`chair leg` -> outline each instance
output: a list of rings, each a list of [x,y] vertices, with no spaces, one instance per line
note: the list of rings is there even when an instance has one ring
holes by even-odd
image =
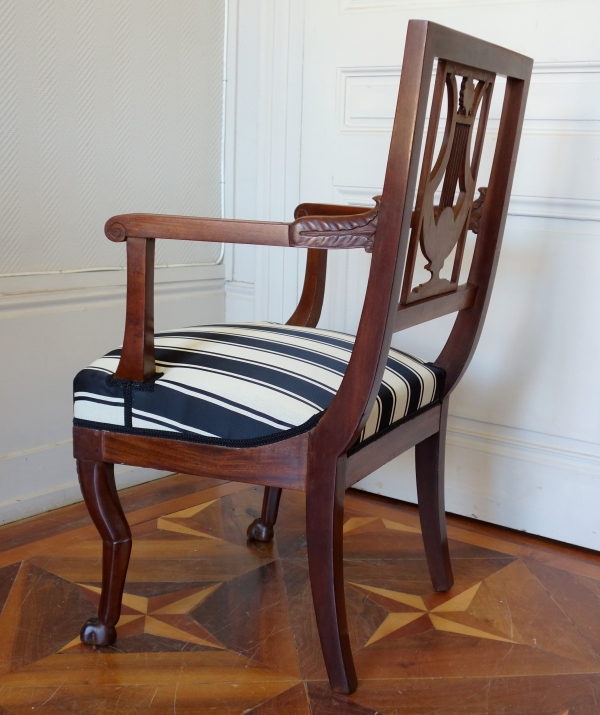
[[[454,582],[449,552],[446,525],[444,489],[444,474],[447,407],[443,405],[440,431],[415,446],[416,475],[419,513],[427,561],[433,586],[436,591],[443,592],[449,590]]]
[[[79,480],[85,502],[92,519],[103,541],[102,590],[97,618],[91,618],[84,625],[80,634],[81,642],[98,646],[110,646],[116,641],[116,625],[120,616],[121,602],[131,550],[131,533],[119,500],[114,477],[114,464],[78,460],[77,464]]]
[[[343,519],[345,484],[345,475],[338,465],[327,475],[321,467],[317,478],[308,479],[306,512],[308,560],[313,601],[322,650],[330,683],[333,690],[345,694],[352,693],[358,685],[351,649],[347,625],[343,573]]]
[[[261,517],[253,521],[249,526],[247,530],[247,535],[249,539],[264,542],[269,542],[273,539],[274,533],[274,527],[277,518],[282,489],[273,487],[265,487],[263,501]]]

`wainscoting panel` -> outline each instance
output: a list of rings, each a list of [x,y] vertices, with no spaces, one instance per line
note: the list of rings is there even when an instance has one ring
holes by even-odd
[[[0,332],[2,344],[2,369],[0,373],[0,390],[2,405],[0,412],[0,524],[81,500],[72,453],[72,380],[78,371],[110,350],[122,344],[125,313],[126,271],[104,272],[0,278]],[[223,321],[225,314],[224,266],[212,266],[156,269],[156,329]],[[165,472],[117,467],[117,486],[128,486],[164,476]]]
[[[257,25],[237,23],[238,51],[257,59],[259,80],[249,84],[238,71],[236,83],[237,111],[254,118],[252,141],[229,142],[225,150],[245,167],[246,190],[236,183],[237,197],[253,195],[250,217],[290,221],[294,205],[304,200],[368,206],[381,191],[395,107],[407,21],[416,15],[534,56],[534,72],[496,286],[478,352],[451,402],[451,427],[447,457],[448,509],[457,513],[599,549],[600,537],[594,508],[600,482],[600,412],[597,406],[600,384],[595,363],[600,352],[600,332],[594,329],[600,304],[597,292],[600,247],[600,61],[594,29],[600,21],[600,6],[590,0],[518,2],[511,0],[307,0],[303,16],[290,23],[296,2],[263,0]],[[253,282],[256,319],[286,320],[301,287],[302,264],[290,250],[254,249],[254,279],[245,270],[248,259],[233,264],[245,272],[243,293],[249,302]],[[328,281],[321,326],[353,333],[357,329],[370,263],[370,255],[357,251],[331,251],[328,262]],[[362,488],[414,502],[412,452],[360,483]],[[434,360],[451,326],[451,317],[395,335],[393,344]],[[488,127],[488,148],[483,158],[478,186],[485,186],[500,114],[498,91]],[[239,306],[234,279],[229,303]],[[281,68],[303,67],[300,76]],[[285,189],[287,200],[274,201]],[[255,162],[252,174],[246,156]]]

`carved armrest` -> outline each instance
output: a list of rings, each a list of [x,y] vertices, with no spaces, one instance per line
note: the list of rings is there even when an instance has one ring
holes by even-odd
[[[231,243],[289,246],[288,233],[289,224],[285,223],[177,216],[153,214],[125,214],[112,217],[105,225],[105,234],[112,241],[121,242],[129,238],[154,238]]]
[[[353,248],[363,247],[367,252],[371,252],[373,248],[373,240],[376,229],[381,197],[375,197],[376,206],[371,209],[357,211],[357,207],[335,207],[344,211],[346,215],[315,215],[299,218],[289,226],[289,246],[332,249]],[[314,206],[307,204],[298,207],[297,211],[305,206]]]

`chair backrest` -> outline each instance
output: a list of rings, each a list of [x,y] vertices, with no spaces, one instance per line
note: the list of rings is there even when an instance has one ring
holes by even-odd
[[[532,59],[428,21],[409,21],[398,99],[382,198],[378,216],[369,280],[353,354],[339,392],[316,430],[329,440],[336,440],[340,454],[351,446],[363,427],[377,395],[393,332],[453,312],[459,311],[449,338],[436,362],[447,371],[444,397],[453,389],[471,359],[481,331],[493,283],[509,201],[532,66]],[[475,189],[496,75],[507,77],[495,151],[487,189],[476,203],[478,217],[471,216]],[[467,283],[459,285],[460,272],[469,225],[478,232]],[[414,272],[421,255],[431,278],[420,285],[413,286]],[[436,144],[444,94],[447,98],[447,112],[442,142],[436,156]],[[423,156],[420,162],[431,80],[438,63]],[[454,250],[454,261],[449,279],[440,277],[440,271]]]

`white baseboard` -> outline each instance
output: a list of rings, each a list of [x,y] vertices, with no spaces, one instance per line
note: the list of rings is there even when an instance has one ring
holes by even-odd
[[[450,512],[600,551],[600,519],[597,506],[600,501],[600,445],[453,417],[449,422],[446,459],[446,509]],[[414,456],[411,450],[360,482],[357,488],[414,503],[417,499],[414,478]]]

